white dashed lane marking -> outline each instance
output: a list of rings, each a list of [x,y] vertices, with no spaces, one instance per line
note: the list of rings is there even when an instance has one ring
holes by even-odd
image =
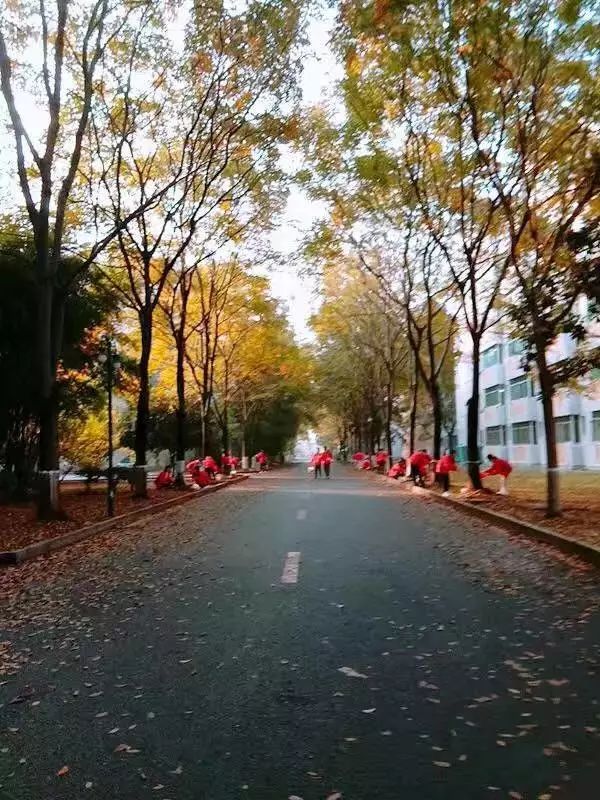
[[[288,552],[285,560],[281,577],[281,584],[296,584],[298,581],[300,560],[301,552]]]

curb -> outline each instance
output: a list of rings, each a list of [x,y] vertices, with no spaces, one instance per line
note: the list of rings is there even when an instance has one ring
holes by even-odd
[[[445,504],[508,530],[551,545],[568,554],[576,556],[600,568],[600,548],[585,543],[535,524],[526,522],[517,518],[449,497],[444,497],[430,489],[423,489],[427,496],[440,503]],[[394,479],[386,478],[387,483]]]
[[[165,501],[110,518],[60,536],[40,541],[16,550],[8,551],[0,551],[0,567],[20,564],[37,557],[48,554],[119,526],[122,523],[127,523],[142,517],[153,515],[223,489],[234,484],[248,480],[249,475],[245,474],[230,479],[225,482],[206,487],[198,491],[191,491]]]

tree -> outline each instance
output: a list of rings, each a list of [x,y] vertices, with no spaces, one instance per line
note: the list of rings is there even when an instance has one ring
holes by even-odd
[[[10,491],[23,498],[31,491],[33,471],[36,465],[39,430],[39,387],[36,374],[30,367],[35,358],[37,344],[34,320],[37,301],[36,250],[31,235],[19,224],[3,219],[0,231],[0,374],[4,376],[2,392],[0,398],[0,454],[4,469],[2,473]],[[114,302],[98,270],[80,271],[80,261],[75,257],[61,259],[55,286],[71,285],[73,294],[65,309],[63,324],[64,333],[57,363],[56,404],[60,414],[80,415],[96,404],[101,393],[101,381],[95,359],[98,348],[97,329],[105,325]]]
[[[60,446],[60,456],[86,475],[86,489],[89,491],[93,479],[101,474],[108,451],[107,436],[108,417],[106,410],[94,411],[81,418],[73,415],[61,415],[59,422]]]
[[[277,145],[290,123],[280,112],[291,113],[296,74],[293,64],[301,14],[288,3],[272,3],[262,19],[256,17],[254,8],[226,9],[220,4],[190,18],[187,28],[186,46],[180,57],[172,54],[149,66],[147,56],[148,41],[136,38],[129,57],[129,78],[124,88],[113,79],[104,93],[104,114],[97,127],[96,146],[106,195],[110,198],[111,224],[120,229],[117,240],[125,275],[117,285],[137,317],[140,330],[139,389],[136,420],[136,465],[146,463],[150,398],[149,370],[154,314],[166,288],[169,296],[161,308],[167,313],[178,350],[179,456],[184,449],[185,405],[183,367],[189,296],[197,267],[224,246],[238,241],[242,232],[260,216],[266,221],[278,192],[273,188],[279,177]],[[158,183],[170,187],[154,205],[146,203]],[[131,204],[137,204],[142,197],[146,209],[128,222]],[[208,414],[211,398],[209,386],[203,390],[204,414]],[[155,32],[155,49],[167,48],[168,42]],[[191,258],[183,262],[187,249],[194,248]],[[145,479],[140,481],[138,491],[145,492]],[[140,77],[145,79],[144,89],[139,92]],[[135,54],[138,41],[141,56]]]
[[[17,174],[31,229],[36,255],[35,283],[37,300],[34,316],[37,342],[34,360],[39,410],[38,468],[45,479],[41,484],[38,513],[45,518],[60,513],[57,494],[50,490],[52,474],[58,467],[58,396],[57,370],[64,330],[65,307],[73,284],[58,285],[59,267],[66,245],[67,225],[82,221],[74,205],[93,105],[98,86],[97,79],[100,65],[132,40],[155,4],[142,0],[138,3],[110,3],[106,0],[86,0],[75,8],[68,0],[57,0],[51,7],[43,2],[33,12],[26,0],[19,0],[7,7],[0,26],[0,86],[8,111],[15,148]],[[120,220],[117,227],[105,228],[81,260],[78,271],[85,271],[115,237],[125,220]],[[18,105],[15,84],[23,79],[38,111],[34,123],[29,124]],[[37,53],[32,64],[14,59],[13,50],[24,54]],[[154,203],[163,189],[159,186],[153,194],[142,201],[142,209]],[[89,181],[89,196],[97,199],[97,185]],[[140,210],[140,206],[130,209],[127,221],[133,219]],[[98,204],[92,203],[90,218],[97,218]],[[37,138],[32,131],[39,128],[42,119],[41,134]],[[36,57],[41,44],[41,65]]]
[[[372,274],[363,275],[358,260],[345,260],[338,254],[323,268],[322,287],[325,302],[311,323],[318,341],[318,392],[323,406],[337,418],[343,435],[353,431],[356,449],[367,447],[371,452],[384,441],[390,453],[392,448],[394,423],[398,421],[397,397],[408,392],[410,360],[405,334],[405,319],[400,308],[379,292],[379,284]]]
[[[465,114],[472,146],[487,175],[504,218],[511,270],[509,311],[519,336],[526,344],[525,365],[535,364],[544,415],[547,469],[547,514],[552,517],[560,513],[557,454],[553,404],[556,388],[600,363],[600,350],[594,349],[552,366],[547,351],[560,333],[570,333],[582,348],[587,329],[577,307],[580,298],[589,288],[589,271],[578,262],[575,243],[581,237],[579,229],[599,220],[597,200],[600,194],[600,146],[597,133],[597,111],[600,107],[600,96],[585,3],[562,3],[555,9],[538,0],[528,0],[515,8],[485,9],[483,29],[471,21],[465,31],[473,47],[463,56],[468,79]],[[510,131],[510,137],[500,138],[502,130]]]

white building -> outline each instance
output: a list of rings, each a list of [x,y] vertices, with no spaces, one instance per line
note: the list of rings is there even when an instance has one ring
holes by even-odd
[[[522,343],[509,337],[498,328],[489,331],[483,339],[480,366],[480,442],[482,458],[489,452],[508,459],[512,463],[525,466],[546,465],[545,437],[542,405],[538,398],[539,389],[534,378],[525,374],[522,364]],[[589,376],[579,381],[578,389],[560,389],[554,399],[554,416],[556,428],[559,465],[566,469],[586,468],[600,470],[600,370],[594,370]],[[467,401],[471,392],[471,356],[465,351],[458,361],[455,374],[458,452],[459,461],[466,461]],[[572,355],[576,349],[576,344],[568,335],[562,334],[549,351],[549,362],[554,363]],[[595,344],[600,344],[600,324],[590,323],[597,330],[593,330]]]

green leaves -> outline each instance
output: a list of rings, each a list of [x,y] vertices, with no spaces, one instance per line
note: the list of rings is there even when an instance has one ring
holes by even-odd
[[[558,5],[558,15],[561,21],[572,26],[579,18],[582,10],[582,0],[563,0]]]

